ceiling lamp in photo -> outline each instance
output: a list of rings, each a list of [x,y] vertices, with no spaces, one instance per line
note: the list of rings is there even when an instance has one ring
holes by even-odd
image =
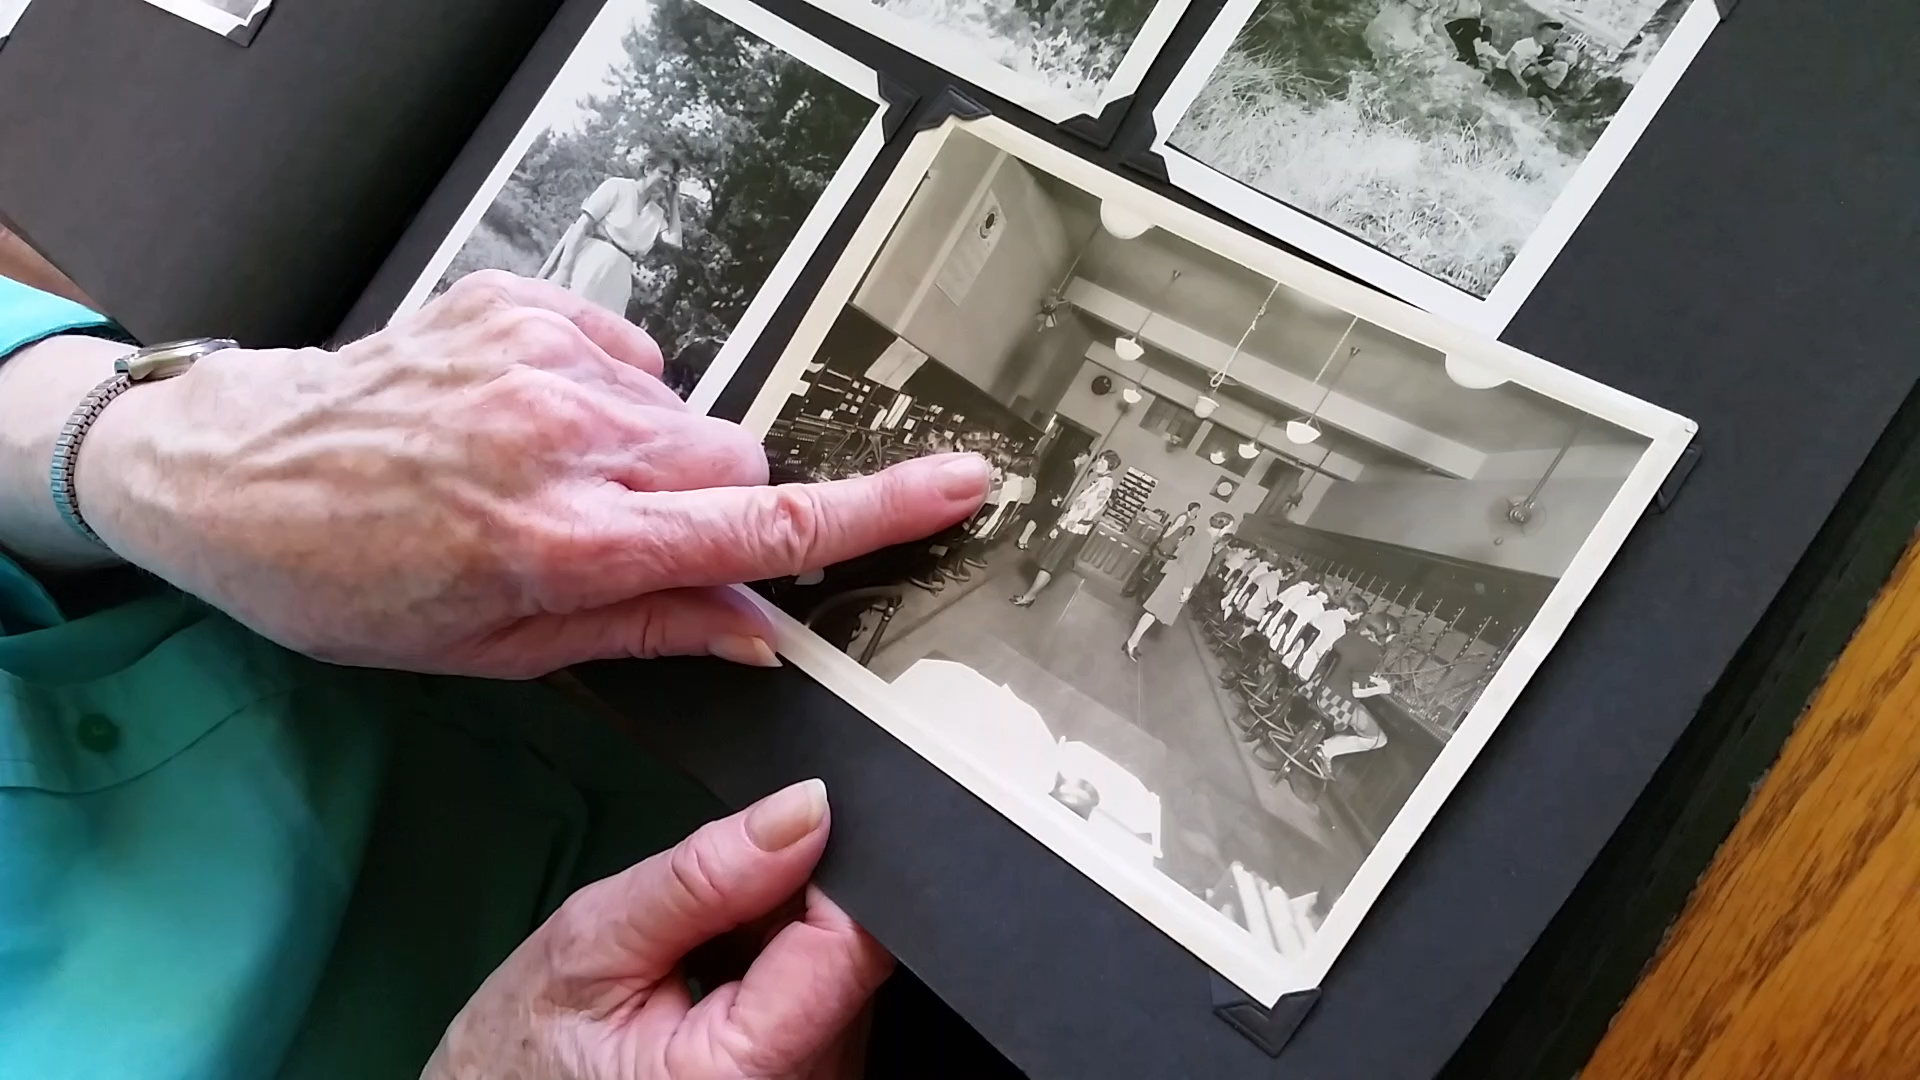
[[[1288,440],[1301,445],[1311,444],[1319,439],[1321,432],[1317,425],[1318,416],[1329,398],[1340,377],[1338,373],[1323,389],[1320,399],[1309,416],[1289,421],[1285,428]],[[1333,347],[1314,381],[1317,388],[1336,358],[1340,357],[1358,321],[1357,316],[1350,318],[1348,326]],[[1350,361],[1360,351],[1357,346],[1346,350],[1346,359]]]
[[[1506,384],[1509,380],[1479,361],[1450,353],[1445,356],[1445,371],[1449,378],[1459,386],[1472,390],[1488,390]]]
[[[1210,375],[1207,392],[1199,396],[1193,409],[1195,415],[1204,421],[1218,409],[1218,402],[1214,395],[1219,392],[1227,380],[1232,366],[1240,355],[1250,337],[1268,312],[1272,300],[1280,288],[1279,282],[1275,281],[1225,363],[1221,368]]]
[[[1140,360],[1144,355],[1145,350],[1139,339],[1156,311],[1164,306],[1166,296],[1180,276],[1181,270],[1175,269],[1171,274],[1168,282],[1161,288],[1152,305],[1146,309],[1135,331],[1116,340],[1114,347],[1116,353],[1122,360],[1131,362]]]
[[[1134,386],[1128,385],[1121,390],[1121,398],[1124,403],[1131,406],[1140,404],[1143,399],[1142,393]]]
[[[1215,449],[1208,456],[1208,460],[1213,464],[1217,466],[1223,466],[1227,461],[1227,455],[1223,450]]]
[[[1250,461],[1255,459],[1259,456],[1261,449],[1259,440],[1257,436],[1243,442],[1236,448],[1240,458]],[[1260,432],[1264,434],[1265,427],[1264,422],[1261,426]]]
[[[1042,301],[1037,317],[1037,330],[1043,332],[1057,327],[1068,317],[1072,304],[1066,299],[1066,290],[1075,272],[1101,230],[1096,226],[1086,237],[1056,288]]]
[[[1101,201],[1100,218],[1103,228],[1118,239],[1129,240],[1139,237],[1153,227],[1153,223],[1141,214],[1118,204],[1109,198]]]

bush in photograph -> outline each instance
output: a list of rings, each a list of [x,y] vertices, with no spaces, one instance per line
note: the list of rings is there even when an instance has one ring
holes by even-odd
[[[1655,20],[1622,50],[1566,52],[1579,57],[1557,94],[1535,99],[1496,85],[1484,71],[1461,61],[1431,7],[1394,0],[1269,0],[1230,50],[1173,134],[1172,144],[1207,164],[1475,295],[1486,296],[1537,226],[1604,129],[1685,4],[1667,0]],[[1483,0],[1483,18],[1495,49],[1508,49],[1549,15],[1517,0]],[[1396,15],[1406,16],[1400,36],[1391,38],[1381,25]],[[1645,8],[1649,0],[1621,0],[1614,8]],[[1586,7],[1597,8],[1613,0],[1588,0]]]
[[[654,336],[666,358],[666,381],[684,396],[697,383],[799,229],[878,106],[691,0],[662,0],[623,39],[627,60],[608,73],[605,91],[584,102],[586,115],[575,130],[545,132],[536,139],[450,268],[443,285],[485,266],[534,273],[581,210],[582,204],[609,175],[634,175],[633,151],[670,153],[680,160],[684,223],[681,247],[656,246],[639,269],[627,316]]]
[[[896,15],[963,40],[989,60],[1092,108],[1154,7],[1152,0],[876,0],[880,7]]]

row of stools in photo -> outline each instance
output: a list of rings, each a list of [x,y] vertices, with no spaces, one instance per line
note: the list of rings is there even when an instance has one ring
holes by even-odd
[[[1251,618],[1242,605],[1224,604],[1239,574],[1226,574],[1216,565],[1216,572],[1204,580],[1196,595],[1204,640],[1221,665],[1220,685],[1235,697],[1239,708],[1229,710],[1229,718],[1253,760],[1276,780],[1287,782],[1297,796],[1308,802],[1318,798],[1335,773],[1319,752],[1320,744],[1330,732],[1327,720],[1314,705],[1314,679],[1299,675],[1300,660],[1316,631],[1310,627],[1291,634],[1288,627],[1273,625],[1277,612],[1270,611]],[[1326,670],[1322,664],[1309,675]]]

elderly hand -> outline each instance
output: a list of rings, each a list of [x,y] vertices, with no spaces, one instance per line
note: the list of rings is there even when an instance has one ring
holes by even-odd
[[[661,353],[640,329],[550,284],[483,271],[389,328],[339,350],[229,351],[205,358],[185,377],[135,388],[106,409],[83,445],[78,471],[81,510],[114,551],[287,646],[336,663],[512,678],[533,677],[585,659],[709,653],[742,663],[775,664],[763,616],[724,585],[804,572],[936,532],[974,513],[988,488],[988,465],[971,454],[915,460],[873,476],[823,484],[771,486],[761,444],[737,425],[693,414],[660,380]]]
[[[807,881],[828,840],[828,812],[824,786],[811,780],[773,795],[738,815],[710,824],[672,850],[575,894],[491,976],[453,1022],[423,1075],[424,1080],[512,1077],[536,1080],[819,1080],[849,1072],[859,1053],[848,1032],[893,966],[885,952]],[[678,968],[689,951],[726,932],[762,921],[804,890],[804,915],[768,930],[764,945],[742,980],[720,987],[695,1004]]]

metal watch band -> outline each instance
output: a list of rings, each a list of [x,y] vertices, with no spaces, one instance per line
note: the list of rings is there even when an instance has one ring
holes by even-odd
[[[162,380],[184,374],[198,359],[215,352],[237,347],[232,340],[204,338],[142,348],[115,362],[115,373],[92,389],[63,424],[54,444],[50,475],[50,492],[59,514],[75,531],[103,548],[107,544],[87,522],[79,506],[77,483],[77,463],[82,442],[101,414],[116,399],[139,383]]]

